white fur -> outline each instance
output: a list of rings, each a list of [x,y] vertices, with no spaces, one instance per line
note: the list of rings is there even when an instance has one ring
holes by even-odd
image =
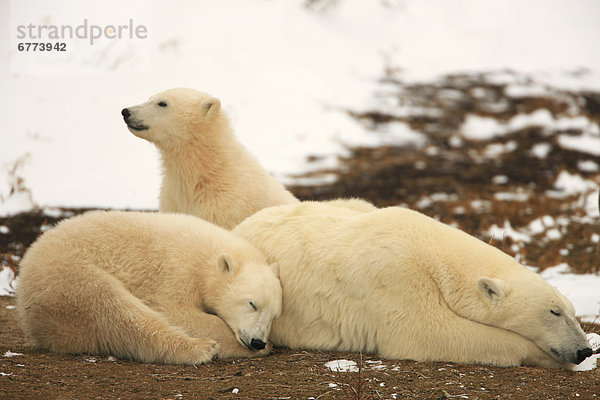
[[[256,159],[236,140],[226,114],[222,109],[219,99],[192,89],[179,88],[166,91],[153,96],[146,103],[126,108],[131,115],[125,119],[130,131],[137,136],[155,144],[159,150],[162,158],[163,174],[159,208],[161,212],[177,212],[195,215],[229,230],[247,217],[265,207],[294,203],[298,200],[262,168]]]
[[[281,290],[276,268],[267,265],[263,256],[251,244],[218,227],[193,216],[134,212],[90,212],[63,222],[45,233],[28,249],[20,265],[20,279],[17,294],[17,308],[23,330],[36,346],[57,352],[105,354],[147,362],[196,364],[210,361],[214,356],[225,357],[263,355],[269,350],[251,351],[252,339],[267,342],[272,322],[281,312]]]
[[[513,258],[475,238],[414,211],[393,207],[368,212],[326,203],[305,202],[301,204],[275,207],[260,211],[243,222],[233,231],[255,244],[271,262],[279,262],[284,299],[281,317],[274,322],[271,338],[274,344],[296,348],[373,352],[387,358],[489,364],[499,366],[527,365],[570,368],[577,357],[577,351],[588,348],[586,338],[577,321],[571,303],[538,275],[518,264]]]

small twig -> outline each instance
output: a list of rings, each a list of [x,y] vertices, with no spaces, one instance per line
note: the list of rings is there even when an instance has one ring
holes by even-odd
[[[468,394],[464,394],[450,395],[447,391],[443,390],[442,389],[443,396],[446,398],[467,398],[468,400]]]
[[[419,377],[427,379],[431,379],[429,377],[422,374],[418,372],[413,370],[412,372],[419,376]]]

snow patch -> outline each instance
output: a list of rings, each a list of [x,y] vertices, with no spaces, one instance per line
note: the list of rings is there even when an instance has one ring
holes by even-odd
[[[496,143],[490,144],[485,148],[484,152],[484,156],[494,159],[503,154],[512,152],[517,149],[518,145],[516,141],[510,141],[504,144],[500,143]]]
[[[554,186],[557,191],[553,191],[552,194],[557,197],[565,197],[589,192],[590,191],[597,191],[599,188],[598,184],[593,181],[584,179],[584,178],[577,174],[572,174],[567,171],[563,170],[559,174],[555,181]]]
[[[0,217],[5,217],[14,215],[36,209],[37,207],[36,203],[33,200],[31,193],[28,191],[17,191],[10,194],[7,198],[3,199],[0,196]]]
[[[558,140],[561,147],[584,152],[594,155],[600,155],[600,129],[596,123],[583,116],[555,118],[548,109],[539,109],[529,114],[517,114],[504,124],[494,118],[468,114],[460,129],[464,138],[475,140],[487,140],[530,127],[539,127],[547,131],[558,131],[579,130],[584,132],[580,135],[560,135]],[[550,148],[545,146],[537,149],[533,148],[532,153],[540,158],[545,157]]]
[[[506,184],[509,182],[509,178],[505,175],[497,175],[492,178],[492,182],[493,184],[502,185]]]
[[[600,169],[599,164],[591,160],[581,160],[583,161],[578,161],[577,166],[580,171],[587,172],[598,172]],[[599,145],[600,147],[600,142]]]
[[[597,156],[600,156],[600,135],[589,132],[585,132],[580,135],[569,135],[563,134],[558,136],[558,144],[565,149],[572,150]],[[597,132],[598,125],[595,125],[596,129],[594,130]]]
[[[576,371],[588,371],[594,369],[598,366],[598,361],[600,358],[600,354],[593,354],[593,355],[584,360],[583,362],[575,366],[573,370]],[[600,335],[593,333],[588,333],[587,335],[588,341],[592,350],[597,351],[600,347]]]
[[[530,152],[531,152],[531,154],[540,159],[545,159],[549,153],[552,149],[552,145],[548,143],[536,143],[532,148]]]
[[[562,236],[562,234],[559,229],[554,228],[547,231],[546,232],[546,238],[548,238],[550,240],[559,240]]]
[[[528,201],[530,196],[526,192],[522,191],[518,191],[516,192],[497,192],[494,194],[494,198],[501,201],[512,201],[523,202]]]
[[[514,83],[516,84],[509,84],[504,90],[504,92],[507,96],[515,98],[526,97],[545,97],[549,96],[553,94],[551,90],[546,86],[538,84],[531,84],[527,85]]]
[[[506,219],[502,228],[494,224],[488,229],[487,233],[489,236],[498,240],[501,240],[505,237],[509,237],[516,242],[523,242],[528,243],[532,240],[528,234],[522,233],[512,228],[511,223]]]
[[[324,364],[326,368],[334,372],[358,372],[359,370],[356,362],[350,360],[340,359],[336,360],[330,361]]]
[[[488,117],[483,117],[476,115],[468,114],[460,130],[464,137],[471,140],[488,140],[498,135],[503,131],[503,127],[496,119]]]
[[[556,223],[554,218],[549,215],[545,215],[534,220],[530,222],[527,229],[532,235],[536,235],[541,233],[545,231],[550,228],[554,227]]]
[[[22,353],[13,352],[9,350],[4,353],[3,357],[12,357],[21,356],[24,354]]]
[[[17,280],[15,278],[15,274],[13,270],[7,266],[3,266],[0,272],[0,296],[13,296],[15,293],[17,284]]]

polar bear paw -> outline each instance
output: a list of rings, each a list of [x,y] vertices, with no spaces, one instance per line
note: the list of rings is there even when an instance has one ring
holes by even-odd
[[[218,353],[220,349],[220,345],[215,340],[208,338],[198,338],[194,340],[194,346],[192,349],[192,364],[203,364],[211,361],[216,358]]]

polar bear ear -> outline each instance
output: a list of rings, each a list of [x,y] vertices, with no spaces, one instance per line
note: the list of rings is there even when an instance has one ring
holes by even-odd
[[[233,274],[234,272],[234,266],[230,259],[228,255],[224,254],[222,255],[221,255],[217,261],[217,271],[224,273]]]
[[[279,278],[280,272],[279,262],[275,262],[271,264],[270,263],[270,267],[276,276]]]
[[[221,107],[221,103],[219,99],[213,97],[202,101],[201,106],[200,104],[202,114],[206,117],[213,117],[217,115]]]
[[[482,277],[477,280],[477,288],[483,297],[484,298],[490,301],[497,302],[501,301],[506,296],[507,292],[506,283],[499,279],[495,279],[486,277]]]

